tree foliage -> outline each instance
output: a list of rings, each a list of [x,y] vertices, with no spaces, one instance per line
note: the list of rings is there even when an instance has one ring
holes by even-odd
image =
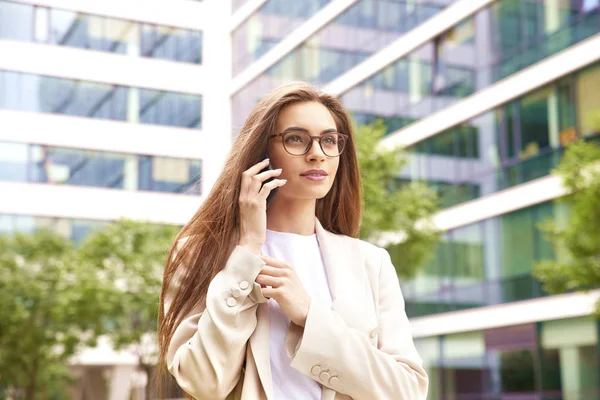
[[[559,200],[566,203],[569,215],[566,221],[556,218],[551,219],[542,224],[541,228],[547,235],[553,246],[556,256],[555,260],[545,260],[536,264],[533,274],[544,283],[544,289],[551,293],[561,293],[600,287],[600,147],[588,142],[580,141],[568,146],[563,159],[554,173],[561,177],[564,186],[572,193]]]
[[[439,234],[427,221],[438,208],[438,200],[434,190],[419,182],[402,182],[397,178],[407,159],[404,150],[399,148],[385,151],[376,148],[385,133],[386,127],[380,119],[370,124],[359,126],[356,133],[357,151],[363,189],[363,217],[360,235],[363,239],[376,240],[381,232],[390,231],[399,231],[404,233],[404,240],[388,247],[399,276],[405,279],[412,278],[429,257],[438,240]]]
[[[111,303],[112,315],[108,328],[108,334],[114,347],[118,349],[126,348],[138,358],[139,367],[146,373],[147,381],[151,381],[152,373],[158,357],[155,334],[158,323],[159,296],[161,291],[163,272],[169,249],[180,228],[175,226],[153,224],[129,220],[122,220],[106,226],[102,229],[86,237],[79,250],[80,257],[87,263],[102,268],[111,287],[117,288]],[[146,388],[147,399],[149,398],[151,385],[147,383]]]
[[[93,346],[98,335],[105,333],[105,323],[110,311],[108,306],[112,289],[105,287],[96,269],[88,263],[82,263],[71,241],[51,231],[40,230],[30,233],[21,233],[11,236],[0,236],[0,357],[0,392],[12,390],[15,398],[32,399],[42,393],[48,398],[62,398],[67,386],[71,383],[67,362],[82,345]]]
[[[15,398],[68,398],[68,387],[73,381],[68,368],[69,359],[85,346],[95,346],[97,337],[107,334],[115,348],[126,348],[139,358],[141,367],[149,374],[156,359],[156,341],[143,336],[156,331],[158,306],[163,271],[168,249],[179,228],[172,226],[163,226],[123,220],[105,226],[89,235],[78,248],[71,241],[57,233],[45,230],[0,237],[0,330],[0,398],[3,391]]]

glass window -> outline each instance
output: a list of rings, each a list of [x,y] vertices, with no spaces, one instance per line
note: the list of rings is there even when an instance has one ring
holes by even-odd
[[[180,62],[201,63],[202,57],[202,31],[147,24],[66,10],[14,3],[0,0],[0,38],[39,42],[114,53],[157,58]]]
[[[487,113],[466,123],[438,134],[411,147],[412,154],[419,154],[422,163],[427,163],[425,170],[405,169],[402,173],[402,177],[414,180],[425,179],[427,183],[438,191],[441,207],[446,208],[498,190],[495,184],[494,173],[499,164],[499,156],[496,144],[496,129],[493,119],[493,113]]]
[[[4,71],[0,71],[0,108],[24,111],[38,112],[115,120],[200,129],[202,120],[202,96],[143,89],[27,74]],[[130,101],[134,96],[140,96],[140,101]]]
[[[558,111],[558,146],[563,147],[576,140],[577,134],[575,104],[575,86],[573,82],[573,77],[567,77],[557,83]],[[556,147],[556,143],[552,143],[553,147]]]
[[[32,40],[34,29],[34,9],[31,5],[2,1],[0,1],[0,38],[15,40],[21,40],[28,41]]]
[[[183,61],[193,63],[200,64],[202,60],[202,50],[203,36],[201,31],[194,31],[147,24],[141,24],[141,55],[146,57],[159,58],[174,61]]]
[[[417,181],[423,180],[438,191],[441,207],[445,208],[549,175],[551,170],[559,164],[565,146],[579,136],[592,137],[600,134],[600,111],[600,105],[593,94],[594,78],[600,82],[600,67],[595,65],[523,96],[462,124],[439,133],[408,148],[409,165],[401,171],[400,179]],[[354,90],[343,96],[344,103],[350,103],[352,108],[367,110],[381,108],[393,114],[395,105],[383,96],[376,98],[376,93],[361,98],[359,90]],[[357,124],[369,123],[377,118],[374,114],[358,113]],[[372,90],[370,86],[363,86],[363,91]],[[397,124],[399,120],[391,120]]]
[[[535,262],[546,259],[553,260],[556,256],[552,247],[538,226],[549,217],[553,217],[560,221],[564,219],[568,211],[563,203],[548,202],[447,231],[442,235],[431,260],[420,270],[415,278],[409,281],[402,282],[403,293],[405,297],[407,314],[412,317],[535,298],[545,295],[539,282],[532,277],[531,273]],[[387,248],[395,264],[402,265],[402,247],[392,245]]]
[[[0,143],[0,180],[47,183],[133,190],[140,190],[192,194],[200,194],[199,182],[202,164],[200,160],[193,160],[95,151],[91,151],[30,144],[8,143]]]
[[[233,32],[232,39],[233,72],[235,76],[277,44],[287,35],[331,1],[332,0],[305,0],[292,2],[284,0],[268,0],[253,15]]]
[[[190,128],[201,128],[201,118],[202,100],[200,96],[165,92],[147,89],[140,89],[140,105],[139,118],[140,122],[163,125],[178,126]]]
[[[520,117],[520,125],[521,141],[520,145],[519,158],[523,159],[536,156],[542,150],[550,146],[550,114],[555,110],[551,110],[549,103],[553,94],[552,88],[545,88],[522,97],[518,101]]]
[[[70,11],[55,9],[50,9],[49,14],[50,27],[49,43],[72,47],[90,49],[125,54],[127,49],[127,42],[136,38],[137,28],[137,24],[132,22],[85,14]]]
[[[290,80],[302,80],[321,85],[331,81],[358,64],[414,27],[449,5],[452,0],[422,1],[359,0],[333,21],[314,35],[256,79],[233,96],[234,127],[240,126],[262,94]],[[397,70],[383,72],[384,77],[375,80],[378,87],[373,87],[373,82],[366,83],[364,93],[360,87],[360,96],[385,98],[389,104],[384,108],[369,109],[373,99],[360,102],[360,108],[348,107],[353,112],[387,118],[404,118],[413,120],[430,114],[434,106],[432,98],[432,65],[434,61],[433,43],[429,43],[423,48],[413,52],[409,58],[398,65]],[[264,54],[265,38],[269,34],[276,37],[274,41],[268,41],[268,47],[278,40],[276,22],[279,18],[273,18],[256,25],[252,34],[261,40],[244,38],[236,39],[234,34],[234,57],[248,57],[235,48],[246,46],[251,52]],[[448,50],[446,76],[452,86],[465,87],[465,83],[457,82],[466,76],[455,64],[461,64],[456,59],[456,52]],[[248,65],[234,59],[234,75]],[[459,46],[465,46],[468,41],[462,42],[465,30],[460,31],[455,37]],[[463,90],[447,88],[450,92]]]
[[[444,386],[443,390],[448,398],[459,399],[475,399],[480,398],[487,390],[487,384],[490,374],[485,357],[486,353],[484,336],[482,331],[447,335],[442,338],[443,344],[443,378]]]
[[[473,18],[468,18],[442,35],[436,42],[433,76],[433,91],[437,103],[433,109],[442,109],[452,102],[452,98],[463,98],[471,94],[475,88],[475,68],[477,64],[477,50],[475,46],[475,22]]]
[[[582,317],[540,322],[536,324],[509,326],[483,331],[466,332],[442,336],[415,339],[415,343],[428,371],[432,373],[432,386],[428,398],[434,400],[445,399],[543,399],[548,400],[571,399],[591,400],[597,398],[600,384],[598,365],[597,324],[592,317]]]
[[[18,232],[31,232],[40,229],[49,229],[61,234],[77,243],[81,242],[87,234],[102,227],[106,222],[102,221],[43,217],[32,216],[12,215],[0,214],[0,234],[12,234]]]
[[[423,118],[535,63],[600,31],[600,8],[594,5],[584,6],[581,1],[553,0],[499,0],[466,19],[415,51],[385,67],[346,92],[341,97],[346,107],[358,115],[376,116],[386,119],[395,118],[407,125]],[[499,171],[499,183],[501,187],[510,186],[548,174],[548,166],[555,166],[557,158],[552,149],[557,149],[564,141],[575,137],[572,102],[576,92],[578,98],[592,98],[584,93],[595,87],[591,81],[580,94],[571,87],[571,82],[566,79],[545,93],[537,93],[505,105],[504,109],[498,109],[498,127],[503,133],[498,142],[503,161],[516,159],[509,164],[521,161],[520,154],[527,162],[521,167]],[[587,131],[596,132],[594,116],[586,116],[586,124],[579,123]],[[594,105],[593,100],[583,100]]]
[[[576,95],[577,117],[580,132],[585,137],[592,137],[600,134],[600,97],[598,94],[598,89],[600,86],[600,65],[596,65],[583,71],[576,76]]]

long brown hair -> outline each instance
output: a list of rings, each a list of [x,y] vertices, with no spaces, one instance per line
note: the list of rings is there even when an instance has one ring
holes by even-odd
[[[223,269],[229,256],[238,243],[240,216],[238,203],[242,174],[246,170],[263,159],[268,144],[268,135],[274,133],[277,120],[282,110],[288,105],[300,102],[319,102],[329,109],[334,119],[338,130],[350,136],[344,152],[340,156],[340,163],[332,188],[324,198],[316,200],[316,215],[325,230],[357,238],[360,226],[362,206],[361,202],[362,194],[352,125],[349,117],[339,100],[333,96],[323,93],[306,83],[291,83],[279,87],[268,93],[251,112],[230,150],[223,171],[199,209],[178,235],[170,251],[165,268],[160,303],[158,336],[159,350],[159,370],[165,371],[167,349],[176,328],[194,307],[205,304],[205,299],[209,284],[215,275]],[[169,306],[165,314],[165,299],[167,291],[175,275],[177,275],[177,290],[169,292]],[[177,240],[188,237],[182,248],[177,252]]]

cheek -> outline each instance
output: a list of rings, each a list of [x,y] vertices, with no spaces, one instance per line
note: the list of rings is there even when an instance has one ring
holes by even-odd
[[[334,164],[333,164],[331,169],[334,173],[334,179],[337,175],[338,170],[339,172],[339,158],[337,158]]]

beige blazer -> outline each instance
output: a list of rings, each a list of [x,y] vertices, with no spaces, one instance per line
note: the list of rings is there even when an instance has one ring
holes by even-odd
[[[293,368],[322,384],[322,400],[368,400],[385,399],[420,400],[427,398],[428,379],[414,345],[397,276],[387,251],[366,242],[326,231],[317,219],[316,232],[328,276],[333,299],[332,310],[311,302],[304,329],[292,323],[286,337],[286,350]],[[183,390],[198,399],[274,400],[269,353],[269,308],[255,279],[265,264],[260,258],[241,246],[236,246],[222,271],[217,274],[209,286],[205,308],[199,306],[178,326],[169,345],[167,357],[168,369]],[[164,302],[167,308],[176,287],[175,282]]]

